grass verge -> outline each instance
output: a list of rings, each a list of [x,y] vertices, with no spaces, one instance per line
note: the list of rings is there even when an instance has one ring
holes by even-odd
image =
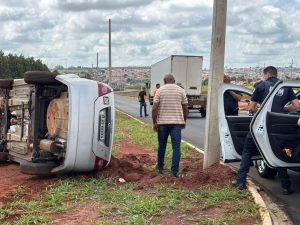
[[[206,186],[193,190],[181,187],[168,183],[146,188],[142,190],[137,189],[137,183],[126,183],[120,186],[115,180],[108,178],[99,178],[91,176],[74,176],[72,177],[62,178],[42,191],[39,196],[31,199],[25,198],[26,193],[31,191],[25,188],[18,188],[12,197],[0,206],[0,223],[5,225],[12,224],[24,225],[27,224],[50,224],[59,218],[63,218],[66,214],[73,218],[79,218],[76,223],[68,221],[61,221],[61,224],[80,224],[85,223],[102,225],[117,224],[135,224],[140,225],[147,224],[177,224],[179,220],[187,224],[210,224],[214,225],[229,224],[241,224],[245,223],[249,220],[259,224],[260,220],[259,215],[259,207],[253,203],[252,197],[248,191],[241,191],[233,188],[229,185],[221,186]],[[149,126],[141,124],[134,120],[127,117],[123,114],[117,112],[116,140],[121,144],[125,141],[129,141],[134,144],[147,146],[155,149],[156,137]],[[91,206],[85,214],[86,218],[82,218],[81,210],[84,210],[87,203]],[[191,150],[187,147],[183,154],[186,158],[191,157]],[[171,151],[170,146],[168,149],[168,157],[170,157]]]
[[[115,131],[116,131],[115,136],[115,154],[121,148],[120,143],[126,139],[130,140],[132,144],[151,147],[156,152],[158,147],[157,138],[157,133],[153,132],[151,125],[146,124],[142,124],[135,120],[129,118],[123,113],[117,110],[116,114],[116,118],[117,116]],[[193,149],[185,143],[181,143],[181,159],[192,159],[192,154]],[[166,151],[166,164],[168,168],[169,167],[172,154],[172,147],[170,138],[169,138]]]

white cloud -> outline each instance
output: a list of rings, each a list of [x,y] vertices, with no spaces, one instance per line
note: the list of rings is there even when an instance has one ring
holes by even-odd
[[[198,54],[204,56],[205,67],[209,67],[210,42],[213,0],[197,0],[93,0],[89,1],[77,0],[52,0],[30,1],[2,0],[0,4],[0,50],[42,58],[49,65],[62,64],[88,66],[95,65],[97,50],[100,55],[100,66],[107,66],[108,44],[108,18],[112,19],[113,66],[149,65],[171,54]],[[298,39],[300,30],[299,17],[300,1],[285,1],[257,0],[253,1],[239,0],[228,0],[226,47],[226,56],[225,65],[230,66],[250,66],[261,65],[267,62],[276,65],[287,63],[292,57],[296,63],[299,59],[297,49],[300,44]]]

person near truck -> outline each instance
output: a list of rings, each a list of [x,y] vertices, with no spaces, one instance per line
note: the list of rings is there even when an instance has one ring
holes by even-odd
[[[153,94],[154,98],[157,94],[158,89],[160,88],[160,84],[158,83],[157,83],[153,92]]]
[[[265,81],[260,83],[255,89],[251,98],[249,106],[249,113],[255,113],[258,109],[258,104],[261,104],[265,98],[272,89],[274,85],[278,82],[277,73],[277,69],[272,66],[267,66],[263,72]],[[258,153],[257,147],[252,137],[250,131],[246,137],[244,144],[242,155],[241,163],[238,172],[237,177],[235,181],[233,181],[233,186],[240,189],[246,189],[246,178],[249,171],[252,156]],[[300,107],[300,104],[295,94],[291,88],[287,87],[288,88],[282,88],[274,97],[272,106],[271,111],[276,112],[282,113],[285,111],[291,111],[296,109]],[[282,191],[283,195],[288,195],[292,193],[291,184],[286,168],[278,168],[278,176],[281,183]],[[287,106],[285,105],[289,102],[291,103]]]
[[[242,99],[242,95],[236,92],[229,90],[224,93],[224,105],[225,115],[228,116],[234,116],[238,115],[239,109],[239,107],[238,102]],[[230,83],[230,78],[228,75],[224,75],[223,80],[224,83]]]
[[[143,87],[141,92],[140,90],[138,97],[140,104],[140,117],[142,117],[142,112],[144,107],[144,116],[146,117],[148,116],[147,111],[147,107],[145,99],[146,94],[147,96],[146,92],[146,88],[144,87]]]
[[[157,168],[158,173],[163,173],[164,165],[164,161],[167,143],[169,134],[171,137],[172,147],[173,151],[172,160],[171,171],[171,176],[176,177],[178,176],[180,159],[181,153],[181,129],[185,128],[186,121],[188,112],[188,101],[186,95],[185,90],[176,85],[174,76],[171,74],[167,74],[164,78],[164,85],[160,87],[154,99],[154,102],[152,110],[153,126],[153,130],[157,132],[158,142],[158,152],[156,170]]]

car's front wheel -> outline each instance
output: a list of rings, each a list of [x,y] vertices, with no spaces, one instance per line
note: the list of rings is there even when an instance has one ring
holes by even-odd
[[[4,163],[8,161],[8,153],[6,152],[0,152],[0,163]]]
[[[59,163],[57,162],[52,161],[38,162],[33,162],[25,161],[20,163],[20,169],[22,173],[33,175],[52,175],[51,170],[59,165]]]
[[[275,177],[277,173],[277,169],[270,168],[266,163],[264,160],[257,160],[256,163],[256,167],[259,175],[264,178],[268,178],[271,179]]]
[[[48,85],[52,85],[59,84],[59,82],[55,79],[56,75],[52,73],[45,71],[29,71],[24,74],[24,81],[29,84],[33,84]]]

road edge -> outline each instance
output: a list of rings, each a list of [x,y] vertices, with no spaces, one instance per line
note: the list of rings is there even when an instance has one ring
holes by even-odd
[[[247,188],[253,197],[254,198],[254,202],[260,206],[259,210],[261,218],[262,218],[262,225],[272,225],[273,223],[271,216],[269,212],[269,210],[263,198],[258,191],[258,189],[257,187],[251,179],[248,179],[247,184],[248,182]]]
[[[262,225],[273,225],[273,223],[267,206],[262,197],[257,190],[256,186],[253,182],[253,181],[248,179],[248,183],[247,188],[253,197],[255,203],[259,205],[260,208],[259,211],[262,221]],[[144,122],[125,112],[120,109],[117,108],[116,111],[118,111],[135,120],[140,123],[144,125],[151,125]],[[195,146],[188,142],[184,140],[181,141],[181,142],[186,144],[189,146],[193,149],[203,154],[204,154],[204,151]],[[220,165],[221,164],[228,167],[232,170],[233,170],[230,166],[225,164],[220,161]]]

